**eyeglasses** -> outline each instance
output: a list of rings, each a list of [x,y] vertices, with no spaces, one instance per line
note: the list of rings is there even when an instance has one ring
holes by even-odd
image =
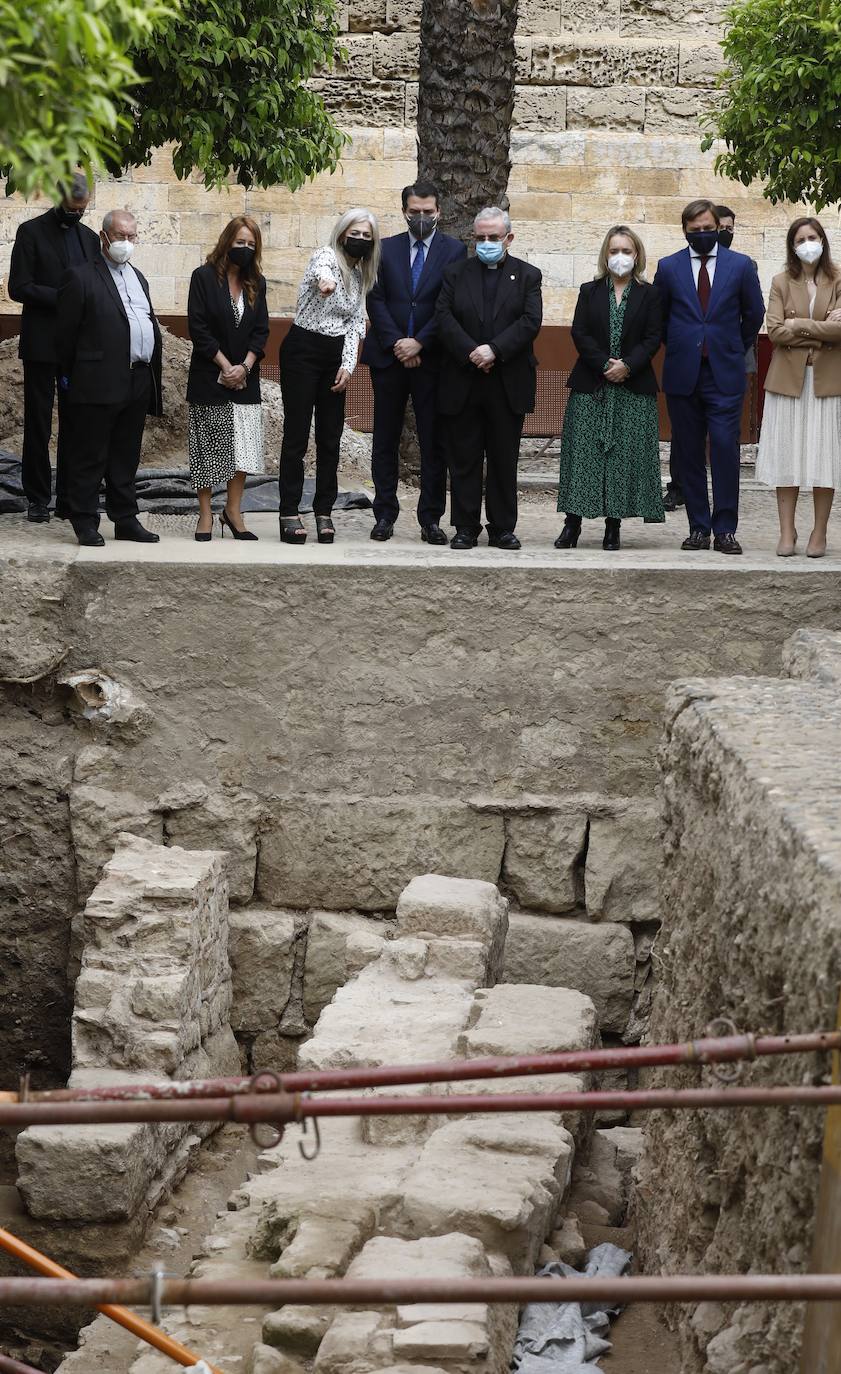
[[[503,242],[508,236],[507,232],[502,234],[486,234],[474,233],[475,242],[487,242],[494,243]]]

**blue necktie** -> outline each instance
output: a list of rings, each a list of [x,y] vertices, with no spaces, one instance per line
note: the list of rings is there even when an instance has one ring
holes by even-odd
[[[419,240],[416,245],[415,255],[411,267],[411,274],[413,298],[416,294],[419,282],[425,264],[425,244]],[[414,337],[414,310],[410,309],[409,319],[407,326],[407,337]]]

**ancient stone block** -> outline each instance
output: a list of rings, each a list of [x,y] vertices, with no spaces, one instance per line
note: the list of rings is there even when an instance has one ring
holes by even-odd
[[[528,82],[531,76],[532,46],[532,38],[517,34],[515,38],[515,81],[519,83]]]
[[[99,879],[105,864],[111,859],[120,833],[132,833],[156,844],[162,844],[163,832],[161,817],[153,812],[151,801],[128,791],[84,784],[73,786],[70,796],[70,810],[74,849],[76,857],[78,891],[82,902],[89,896]]]
[[[304,970],[303,1003],[304,1013],[308,1022],[315,1023],[324,1007],[328,1005],[337,990],[366,964],[379,956],[384,938],[392,936],[394,929],[393,923],[349,914],[314,912],[310,921]],[[351,943],[352,935],[367,935],[367,941]]]
[[[325,106],[341,126],[357,126],[374,127],[404,124],[406,92],[404,82],[396,80],[366,82],[362,87],[353,82],[333,78],[327,79],[318,78],[310,81],[309,86],[323,97]]]
[[[439,873],[428,873],[412,880],[401,894],[397,906],[397,928],[402,935],[442,936],[477,940],[486,947],[486,976],[488,982],[494,982],[499,975],[507,931],[508,904],[493,883],[467,879],[446,877]]]
[[[331,1277],[343,1275],[350,1262],[373,1233],[376,1219],[373,1209],[349,1199],[341,1205],[330,1199],[323,1201],[315,1198],[297,1217],[294,1237],[272,1266],[271,1277],[279,1278]]]
[[[288,1304],[264,1319],[262,1331],[263,1342],[271,1347],[276,1347],[305,1358],[315,1355],[331,1323],[334,1308],[310,1306],[297,1306]]]
[[[562,29],[565,33],[578,32],[588,33],[617,31],[620,26],[620,0],[562,0]]]
[[[503,871],[503,881],[522,905],[548,911],[561,912],[572,910],[579,900],[576,878],[577,865],[583,853],[587,828],[586,811],[582,805],[573,803],[557,810],[514,812],[505,819],[507,840]]]
[[[422,6],[422,0],[387,0],[386,12],[387,22],[390,27],[404,31],[416,31],[420,29]]]
[[[725,0],[713,0],[706,6],[699,0],[621,0],[621,11],[620,22],[621,30],[629,35],[648,33],[664,37],[682,36],[697,37],[699,32],[713,33],[721,22]]]
[[[320,1346],[314,1367],[318,1374],[351,1374],[356,1370],[388,1365],[392,1363],[391,1333],[386,1313],[371,1311],[340,1311],[335,1317]]]
[[[249,908],[229,914],[229,949],[233,982],[231,1023],[235,1034],[249,1036],[257,1035],[277,1025],[290,999],[295,959],[296,918],[292,913]]]
[[[458,1038],[456,1055],[468,1058],[503,1055],[531,1055],[590,1048],[599,1042],[595,1007],[590,997],[566,987],[523,986],[505,983],[489,989],[483,988],[475,992],[468,1025]]]
[[[679,85],[684,86],[714,86],[718,77],[725,65],[722,49],[717,43],[689,40],[680,42]]]
[[[577,1217],[571,1215],[564,1218],[558,1230],[551,1234],[549,1243],[560,1260],[574,1268],[581,1268],[585,1259],[587,1248],[580,1230],[580,1224]]]
[[[248,1374],[304,1374],[304,1366],[283,1353],[262,1342],[257,1342],[253,1348],[248,1369]]]
[[[348,28],[350,32],[367,31],[384,27],[387,22],[387,0],[348,0]]]
[[[520,85],[515,88],[515,97],[512,127],[518,129],[561,129],[565,128],[566,112],[566,91],[560,86],[538,86]]]
[[[550,34],[559,32],[561,27],[561,0],[519,0],[517,19],[517,31],[519,35],[538,34]]]
[[[661,860],[661,821],[658,807],[654,803],[626,801],[591,817],[584,879],[587,910],[590,919],[629,922],[657,921],[660,915],[658,886]]]
[[[589,996],[595,1004],[601,1029],[622,1033],[627,1025],[632,1001],[635,963],[633,939],[627,927],[613,923],[590,924],[561,918],[512,913],[505,954],[504,977],[506,983],[520,983],[575,989]]]
[[[651,90],[647,92],[645,112],[645,133],[653,133],[698,131],[701,115],[715,108],[716,98],[712,91],[675,88],[671,90]]]
[[[145,1198],[150,1179],[161,1166],[166,1147],[158,1132],[148,1125],[118,1125],[29,1127],[18,1136],[16,1147],[18,1170],[17,1184],[29,1213],[37,1218],[72,1222],[124,1221],[135,1215]]]
[[[373,36],[373,76],[391,81],[398,80],[417,80],[420,43],[419,33],[400,33],[386,34],[378,33]]]
[[[404,1227],[414,1234],[441,1235],[454,1230],[477,1237],[490,1250],[505,1253],[517,1273],[531,1272],[544,1239],[554,1224],[559,1203],[569,1181],[574,1146],[570,1133],[542,1116],[513,1114],[474,1121],[455,1121],[439,1128],[426,1143],[420,1157],[406,1178],[403,1203]]]
[[[341,46],[345,54],[344,58],[336,62],[332,68],[319,68],[319,74],[325,76],[335,76],[357,81],[369,81],[374,74],[373,67],[373,39],[371,34],[349,34],[342,38]]]
[[[581,85],[589,87],[597,87],[613,85],[621,79],[624,48],[620,45],[560,40],[545,43],[534,39],[532,49],[532,75],[535,80],[556,82],[560,85]]]
[[[784,643],[782,653],[782,675],[790,678],[811,681],[835,691],[841,690],[841,635],[826,630],[800,629]]]
[[[171,790],[159,798],[156,807],[162,814],[166,841],[187,848],[224,850],[228,856],[227,871],[230,899],[236,903],[246,903],[253,897],[257,851],[256,837],[261,808],[256,798],[244,792],[230,793],[210,792],[203,788],[204,796],[179,787]]]
[[[424,799],[342,797],[304,797],[277,803],[261,842],[258,870],[258,894],[272,905],[337,909],[393,910],[404,886],[418,872],[431,871],[494,881],[499,874],[504,844],[502,817],[478,813],[467,805]]]
[[[457,1034],[466,1022],[472,999],[472,988],[467,984],[447,979],[424,977],[405,980],[393,964],[380,959],[364,968],[359,975],[337,991],[331,1003],[321,1013],[314,1037],[300,1048],[299,1063],[304,1068],[338,1067],[409,1060],[441,1058],[451,1055]]]
[[[578,87],[570,88],[567,100],[567,129],[588,128],[608,128],[626,132],[642,128],[646,109],[646,94],[641,88],[633,87],[612,86],[601,90]]]

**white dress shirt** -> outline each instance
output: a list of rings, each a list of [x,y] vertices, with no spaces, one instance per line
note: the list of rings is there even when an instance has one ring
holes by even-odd
[[[148,300],[135,271],[129,263],[117,265],[103,252],[103,257],[115,281],[130,328],[130,363],[151,362],[154,350],[154,333]]]
[[[698,282],[701,264],[704,258],[689,246],[690,258],[696,290]],[[716,263],[718,245],[717,243],[706,257],[707,270],[711,287],[713,285]]]

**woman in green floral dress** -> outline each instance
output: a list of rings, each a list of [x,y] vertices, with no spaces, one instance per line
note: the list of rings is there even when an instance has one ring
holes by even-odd
[[[566,513],[564,528],[554,543],[557,549],[575,548],[580,534],[582,518],[605,518],[604,550],[619,550],[621,519],[640,516],[646,523],[665,521],[660,472],[657,382],[650,362],[663,339],[661,306],[658,291],[643,280],[645,249],[637,234],[625,225],[610,229],[600,250],[596,279],[581,286],[571,333],[579,357],[567,383],[572,393],[565,412],[561,445],[558,509]]]

